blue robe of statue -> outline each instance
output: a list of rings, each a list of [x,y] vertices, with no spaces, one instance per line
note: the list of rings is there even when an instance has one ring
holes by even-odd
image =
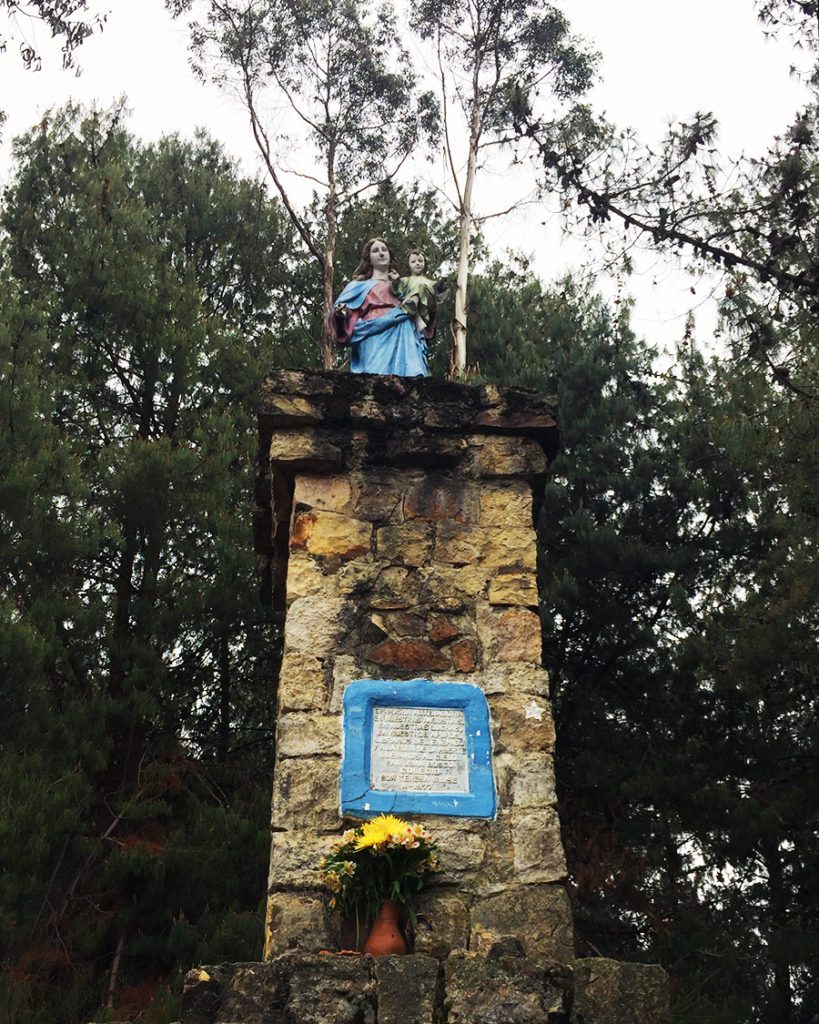
[[[350,282],[338,297],[336,304],[346,306],[349,311],[347,318],[347,331],[338,339],[351,345],[351,373],[391,374],[408,377],[429,375],[425,337],[413,318],[398,305],[400,300],[393,294],[389,282],[371,278],[367,280]]]

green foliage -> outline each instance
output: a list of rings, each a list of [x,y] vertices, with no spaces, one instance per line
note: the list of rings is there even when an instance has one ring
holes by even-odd
[[[218,956],[258,957],[266,849],[277,626],[258,601],[248,508],[256,441],[252,409],[258,382],[272,363],[304,362],[304,352],[287,316],[304,271],[293,258],[289,224],[258,183],[240,179],[220,148],[205,136],[139,147],[123,129],[119,112],[86,115],[67,107],[16,144],[18,168],[3,211],[0,341],[0,573],[2,578],[0,772],[3,796],[0,939],[5,955],[4,989],[15,1022],[82,1020],[110,999],[130,1012],[146,1004],[161,977],[177,984],[179,967]]]

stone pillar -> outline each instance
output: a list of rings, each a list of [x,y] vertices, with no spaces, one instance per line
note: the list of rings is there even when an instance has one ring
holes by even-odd
[[[570,908],[564,888],[565,863],[556,811],[552,755],[554,735],[538,616],[534,506],[558,443],[556,422],[544,399],[530,392],[411,379],[279,372],[264,383],[260,419],[265,467],[270,473],[260,534],[270,538],[272,596],[286,616],[284,652],[279,684],[266,957],[294,948],[309,953],[336,944],[326,896],[318,888],[315,866],[341,825],[338,784],[342,741],[342,694],[349,681],[363,679],[469,682],[482,688],[490,708],[498,812],[494,820],[433,816],[423,819],[439,844],[446,871],[422,903],[417,949],[443,956],[455,947],[485,953],[508,941],[527,954],[567,962],[573,957]]]
[[[574,961],[571,916],[564,885],[565,863],[556,814],[552,755],[554,736],[546,674],[541,667],[535,562],[534,506],[558,442],[555,420],[545,400],[531,392],[400,378],[280,372],[266,379],[262,394],[256,533],[265,591],[282,614],[286,638],[280,676],[265,963],[206,966],[188,973],[183,998],[182,1024],[268,1024],[275,1020],[315,1024],[579,1024],[670,1024],[666,978],[659,968],[600,959]],[[338,949],[337,923],[317,885],[316,864],[342,826],[339,801],[344,690],[354,680],[385,679],[398,694],[404,681],[418,678],[443,683],[469,682],[471,698],[487,699],[491,723],[497,815],[486,819],[438,815],[424,819],[439,844],[446,871],[421,902],[415,955],[403,957],[327,956],[317,951]]]

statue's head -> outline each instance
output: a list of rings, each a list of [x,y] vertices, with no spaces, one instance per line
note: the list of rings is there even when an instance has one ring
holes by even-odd
[[[385,240],[379,237],[375,237],[367,240],[362,249],[360,262],[354,274],[354,279],[361,280],[370,278],[375,270],[381,270],[386,271],[392,268],[394,260],[393,254]]]
[[[410,274],[416,276],[424,276],[428,274],[428,261],[426,255],[422,249],[418,247],[411,247],[406,254],[406,261]]]

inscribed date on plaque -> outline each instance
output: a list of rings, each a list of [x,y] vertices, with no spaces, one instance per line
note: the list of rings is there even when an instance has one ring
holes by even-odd
[[[371,750],[371,785],[373,789],[397,792],[469,793],[469,771],[464,710],[456,708],[377,706],[373,706]]]

